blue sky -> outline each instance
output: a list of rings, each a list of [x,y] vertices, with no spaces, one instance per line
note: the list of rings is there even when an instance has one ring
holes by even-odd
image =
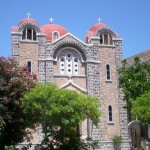
[[[54,23],[61,25],[67,29],[71,33],[83,41],[86,31],[93,25],[99,22],[97,20],[98,17],[102,18],[102,22],[108,25],[112,29],[116,32],[118,32],[120,36],[123,40],[123,48],[124,58],[126,58],[141,52],[150,48],[150,0],[89,0],[1,0],[0,3],[0,56],[4,56],[8,57],[11,56],[11,27],[17,25],[22,19],[27,17],[26,15],[29,11],[32,15],[31,14],[31,18],[35,19],[40,25],[44,25],[49,23],[49,19],[52,17],[54,19]]]

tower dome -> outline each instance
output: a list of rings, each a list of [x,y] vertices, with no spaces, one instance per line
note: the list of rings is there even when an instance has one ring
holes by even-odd
[[[88,30],[88,33],[87,31],[88,37],[96,36],[95,35],[98,29],[103,28],[109,28],[106,24],[100,23],[98,23],[94,25]]]
[[[93,37],[97,37],[96,36],[99,31],[100,30],[105,33],[107,32],[112,34],[110,35],[113,37],[120,38],[119,34],[115,32],[111,29],[110,30],[109,26],[103,23],[96,23],[98,24],[94,24],[86,33],[85,38],[85,42],[87,43],[89,38]]]
[[[43,26],[41,26],[41,32],[47,35],[46,40],[47,41],[51,42],[60,37],[66,34],[67,33],[69,32],[63,27],[57,24],[54,24],[50,23],[52,24],[47,24]]]
[[[19,26],[22,24],[27,23],[31,23],[35,24],[39,26],[39,25],[36,20],[35,20],[31,18],[25,18],[21,20],[18,25]]]

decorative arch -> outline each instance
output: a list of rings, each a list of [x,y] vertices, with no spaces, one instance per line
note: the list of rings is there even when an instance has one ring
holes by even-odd
[[[113,38],[117,38],[117,35],[116,34],[112,29],[108,28],[101,28],[97,30],[95,35],[98,37],[101,35],[99,34],[106,32],[104,33],[109,33]]]
[[[27,40],[36,41],[37,39],[37,33],[40,33],[41,31],[39,27],[37,27],[39,26],[35,24],[30,22],[26,22],[22,24],[21,24],[18,29],[18,32],[22,32],[22,40]]]
[[[40,27],[37,25],[33,23],[29,22],[26,22],[22,24],[18,27],[18,32],[22,32],[23,29],[29,27],[29,28],[33,28],[37,33],[41,33]]]
[[[80,74],[80,70],[81,64],[83,61],[82,55],[74,48],[70,47],[65,47],[63,48],[59,51],[58,52],[56,56],[55,60],[58,61],[59,66],[59,70],[60,74],[71,75],[78,75]]]
[[[96,36],[100,38],[100,44],[107,45],[113,45],[113,38],[116,38],[117,36],[113,30],[106,28],[101,28],[97,30],[96,35]]]
[[[55,60],[56,58],[56,57],[59,51],[64,48],[69,47],[72,49],[76,49],[81,56],[82,56],[83,61],[85,61],[87,59],[86,56],[85,50],[86,46],[81,43],[77,41],[71,40],[62,40],[64,41],[60,41],[54,45],[53,50],[51,53],[51,58],[52,56]]]

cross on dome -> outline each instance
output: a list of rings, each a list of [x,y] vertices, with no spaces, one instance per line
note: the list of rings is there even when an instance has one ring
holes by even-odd
[[[53,18],[52,18],[49,19],[51,24],[53,22]]]
[[[99,24],[100,24],[102,19],[100,17],[97,19]]]
[[[28,16],[28,20],[30,18],[31,14],[29,12],[26,14]]]

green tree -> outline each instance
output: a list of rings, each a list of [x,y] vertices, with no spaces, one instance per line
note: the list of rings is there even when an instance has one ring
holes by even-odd
[[[133,107],[132,105],[134,100],[141,95],[146,91],[148,91],[150,88],[150,64],[146,62],[141,62],[139,58],[137,57],[134,58],[134,62],[133,64],[129,64],[128,65],[127,60],[123,60],[122,63],[122,67],[118,70],[119,74],[119,85],[122,90],[124,94],[124,98],[127,102],[127,106],[126,106],[128,110],[129,114],[129,120],[131,120],[130,115],[131,108]]]
[[[24,96],[22,100],[22,105],[24,109],[24,113],[28,116],[27,120],[34,120],[35,123],[42,123],[44,129],[45,135],[49,135],[47,134],[54,132],[50,129],[53,129],[57,127],[56,131],[62,133],[58,135],[64,135],[64,139],[61,137],[58,139],[57,133],[53,134],[59,141],[64,141],[65,137],[69,134],[71,133],[72,138],[77,132],[77,128],[80,123],[85,119],[87,118],[87,117],[91,119],[95,125],[97,125],[99,121],[100,115],[99,106],[100,104],[98,100],[94,97],[92,97],[85,95],[77,93],[77,92],[66,89],[60,89],[55,85],[51,83],[48,83],[44,84],[37,84],[35,88],[31,89],[29,93],[28,91]],[[75,144],[77,142],[70,142],[69,143],[73,143]],[[61,144],[61,148],[65,145]],[[68,150],[67,149],[66,146],[64,149]],[[64,143],[68,143],[68,142],[61,142]],[[68,147],[71,146],[67,144]]]
[[[14,62],[11,58],[7,59],[3,58],[5,57],[0,57],[0,149],[3,150],[5,145],[10,146],[8,145],[13,145],[21,141],[23,137],[26,133],[24,131],[27,126],[27,122],[25,122],[25,117],[22,110],[20,102],[20,98],[23,96],[23,92],[28,90],[33,87],[34,87],[35,84],[32,79],[26,67],[22,68],[18,67],[18,66],[15,61]]]
[[[132,113],[135,117],[139,118],[137,119],[143,122],[141,123],[149,124],[150,122],[150,91],[146,91],[145,93],[140,96],[141,97],[135,98],[137,99],[133,101]]]
[[[93,120],[93,123],[97,125],[99,121],[100,113],[99,109],[98,108],[100,104],[96,98],[81,94],[78,93],[74,91],[66,89],[60,89],[55,85],[51,83],[48,83],[44,84],[37,84],[35,88],[31,89],[30,92],[26,93],[22,100],[22,104],[24,108],[24,112],[28,115],[25,115],[30,117],[28,118],[34,118],[35,122],[44,121],[49,122],[53,126],[59,126],[65,129],[72,129],[76,128],[78,124],[79,124],[85,119],[88,117],[92,120]]]

